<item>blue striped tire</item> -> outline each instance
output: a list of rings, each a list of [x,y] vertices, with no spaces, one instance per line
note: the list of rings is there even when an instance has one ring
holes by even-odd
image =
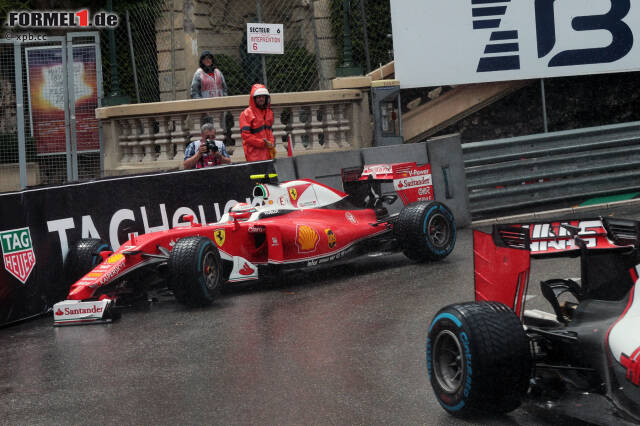
[[[414,203],[404,207],[400,213],[394,225],[394,235],[405,255],[415,261],[440,260],[446,257],[453,251],[456,240],[456,227],[453,213],[442,203],[435,201],[431,202],[422,202]]]
[[[426,357],[428,373],[433,390],[441,406],[447,411],[455,416],[464,417],[479,413],[497,414],[512,411],[519,406],[528,388],[531,375],[532,365],[528,338],[518,318],[513,311],[503,304],[495,302],[473,302],[447,306],[439,311],[431,322],[426,343]]]

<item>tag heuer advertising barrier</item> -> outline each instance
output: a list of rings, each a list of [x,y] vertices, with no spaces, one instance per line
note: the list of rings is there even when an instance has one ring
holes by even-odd
[[[391,0],[396,77],[404,88],[474,83],[640,70],[640,43],[633,43],[640,35],[640,2],[628,0],[442,0]]]
[[[4,266],[6,270],[23,284],[25,284],[36,262],[35,256],[31,239],[29,228],[24,228],[5,231],[0,232],[0,241],[2,248]]]

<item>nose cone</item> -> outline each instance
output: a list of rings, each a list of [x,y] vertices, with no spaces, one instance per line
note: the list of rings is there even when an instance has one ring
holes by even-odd
[[[71,286],[71,288],[67,297],[68,300],[82,300],[90,298],[93,296],[94,289],[89,287],[89,285],[83,283],[83,284],[76,283]]]

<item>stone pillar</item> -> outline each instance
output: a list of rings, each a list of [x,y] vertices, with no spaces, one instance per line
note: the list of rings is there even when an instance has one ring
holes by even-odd
[[[352,109],[352,131],[354,142],[360,148],[372,147],[373,143],[373,118],[369,110],[369,99],[370,93],[368,89],[362,89],[362,99],[360,103],[354,103]]]
[[[180,99],[191,99],[190,91],[191,83],[194,73],[199,66],[199,61],[200,53],[198,47],[198,32],[196,28],[196,8],[199,3],[195,0],[184,0],[183,15],[183,60],[182,65],[184,69],[182,76],[184,83],[184,97]]]
[[[313,43],[317,45],[316,52],[317,59],[320,70],[319,74],[320,90],[331,89],[331,79],[335,78],[335,70],[338,63],[338,57],[335,45],[335,38],[333,37],[331,19],[331,0],[314,0],[312,5],[313,7],[313,25],[314,31],[312,31],[310,36],[317,38]]]
[[[103,132],[104,165],[104,172],[105,176],[113,175],[113,171],[120,165],[120,149],[119,145],[120,141],[120,127],[116,119],[102,120]]]
[[[190,99],[190,88],[192,77],[199,64],[199,57],[196,24],[195,26],[197,0],[165,0],[162,16],[156,20],[156,43],[158,51],[158,67],[160,91],[160,101],[167,101],[174,100],[174,91],[176,100]]]

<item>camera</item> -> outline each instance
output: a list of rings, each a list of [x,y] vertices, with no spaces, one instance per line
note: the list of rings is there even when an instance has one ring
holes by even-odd
[[[219,149],[215,142],[207,138],[205,143],[207,148],[207,151],[210,151],[214,153],[218,152]]]

